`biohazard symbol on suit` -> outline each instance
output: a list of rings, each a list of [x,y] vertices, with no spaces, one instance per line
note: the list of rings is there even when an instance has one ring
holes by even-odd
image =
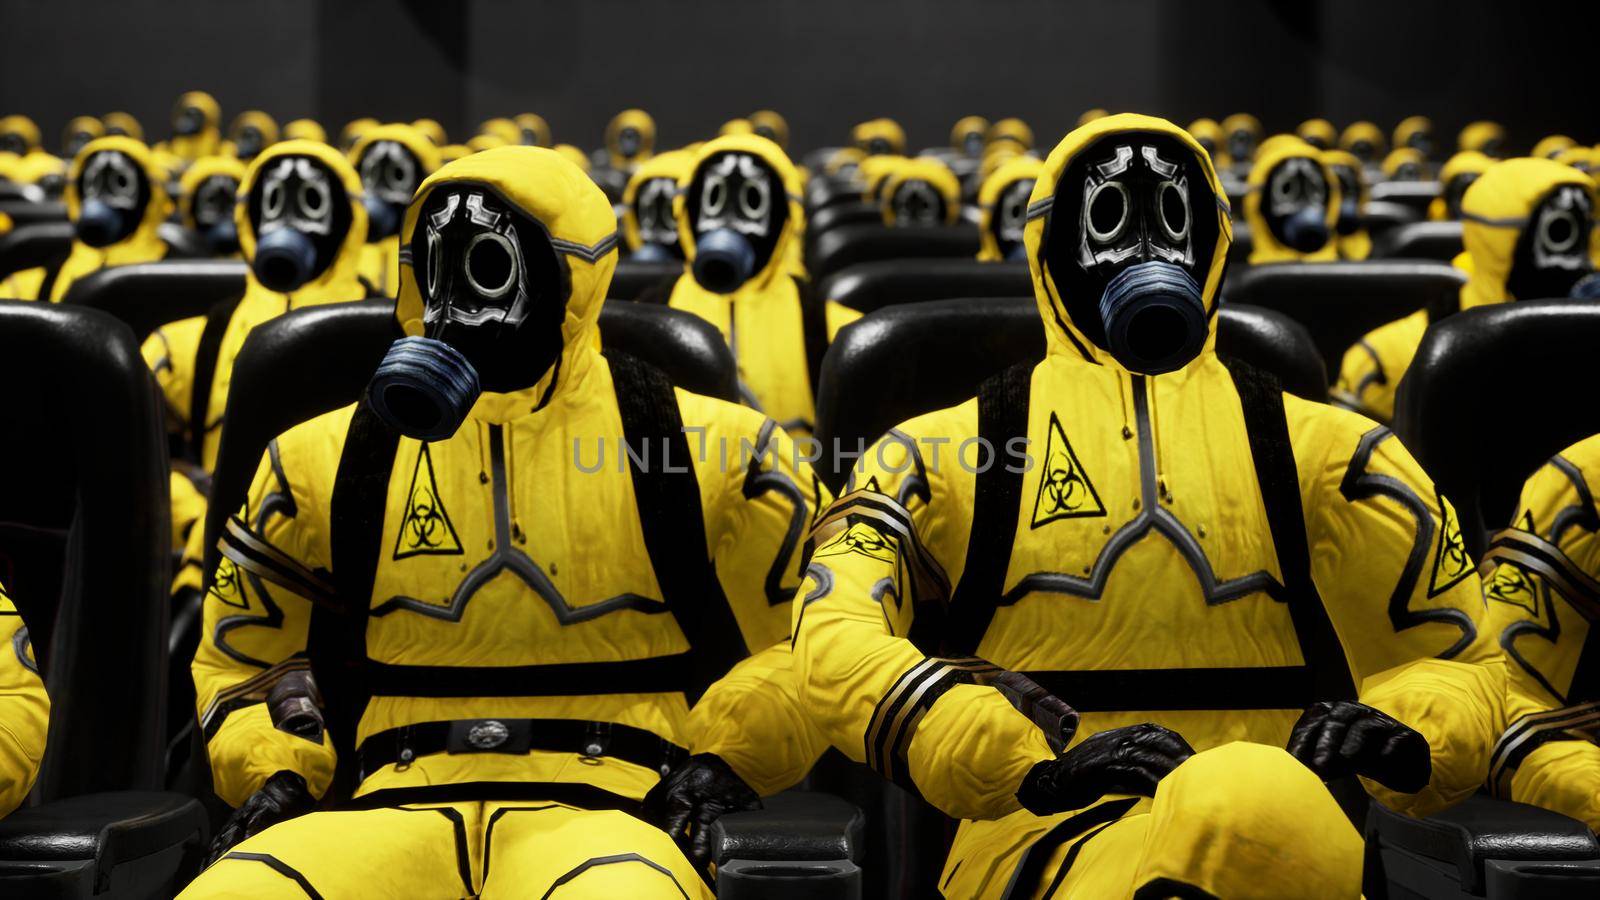
[[[458,555],[463,552],[454,528],[444,507],[436,485],[428,446],[424,443],[419,454],[409,490],[406,511],[399,530],[393,559],[397,560],[416,555]]]
[[[1050,415],[1043,474],[1041,478],[1030,527],[1035,529],[1054,521],[1069,518],[1105,516],[1106,511],[1094,487],[1073,450],[1057,415],[1053,411]]]
[[[1473,563],[1465,546],[1455,511],[1452,506],[1440,500],[1442,526],[1440,530],[1440,539],[1430,584],[1429,597],[1437,596],[1467,577],[1473,570]]]

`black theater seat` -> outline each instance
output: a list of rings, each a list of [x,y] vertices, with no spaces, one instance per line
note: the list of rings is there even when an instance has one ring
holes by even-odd
[[[0,236],[0,281],[17,272],[40,267],[51,269],[59,268],[70,254],[74,233],[71,223],[63,220],[21,225]]]
[[[887,305],[964,297],[1008,297],[1031,296],[1033,289],[1027,262],[980,262],[975,259],[951,258],[947,259],[885,260],[858,264],[836,272],[820,285],[819,295],[863,312],[870,312]]]
[[[1354,262],[1282,263],[1250,267],[1230,272],[1223,291],[1230,301],[1263,307],[1285,314],[1306,327],[1326,365],[1330,381],[1336,376],[1345,351],[1372,329],[1425,308],[1435,322],[1457,310],[1459,289],[1466,276],[1449,265],[1428,261],[1375,260]]]
[[[1228,251],[1227,259],[1230,269],[1236,271],[1241,267],[1248,265],[1248,258],[1253,249],[1253,238],[1251,228],[1247,222],[1240,218],[1232,223],[1233,241]]]
[[[865,818],[857,807],[833,795],[805,791],[790,791],[765,799],[762,810],[724,815],[711,826],[718,868],[718,897],[724,900],[785,900],[790,897],[823,900],[855,900],[863,896],[861,863],[865,844]]]
[[[1403,204],[1385,201],[1371,201],[1366,204],[1361,212],[1361,224],[1374,239],[1385,234],[1394,229],[1416,222],[1422,216],[1413,207]]]
[[[819,282],[831,274],[852,265],[876,260],[951,257],[975,258],[979,244],[978,229],[968,222],[950,226],[915,226],[893,227],[877,224],[841,225],[817,236],[811,244],[808,270],[812,278]]]
[[[914,416],[959,403],[975,395],[981,381],[1019,361],[1043,359],[1046,336],[1033,298],[965,298],[888,307],[868,315],[840,333],[825,359],[818,393],[816,434],[824,451],[817,473],[835,492],[844,485],[850,463],[832,454],[835,443],[847,451],[870,445],[890,428]],[[1319,401],[1326,397],[1327,382],[1311,339],[1295,322],[1270,311],[1227,303],[1219,312],[1218,351],[1275,373],[1292,393]],[[855,389],[861,383],[875,386],[871,393]]]
[[[14,226],[39,223],[59,223],[68,221],[67,209],[64,203],[57,201],[43,201],[35,202],[19,200],[0,201],[0,211],[11,219]]]
[[[870,203],[858,201],[832,203],[808,217],[806,233],[810,239],[836,227],[855,224],[883,223],[883,215],[878,206]]]
[[[1462,225],[1457,221],[1422,221],[1399,226],[1374,239],[1371,257],[1375,259],[1419,259],[1449,262],[1463,252]]]
[[[204,315],[218,302],[243,295],[247,281],[248,266],[243,261],[221,260],[184,260],[141,263],[102,269],[74,282],[63,298],[62,303],[96,309],[115,316],[130,326],[138,340],[142,340],[160,326],[189,317]]]
[[[608,290],[608,299],[623,300],[633,300],[650,291],[675,279],[685,271],[682,261],[658,262],[646,262],[623,260],[618,263]]]
[[[808,216],[834,204],[860,202],[863,197],[861,186],[853,181],[832,176],[814,177],[807,187],[804,202]]]
[[[1369,191],[1369,201],[1376,203],[1392,203],[1407,207],[1414,212],[1413,220],[1425,219],[1431,201],[1441,195],[1441,187],[1438,181],[1384,181],[1373,184]]]
[[[161,791],[164,733],[169,524],[166,440],[157,393],[129,329],[98,311],[38,303],[0,303],[0,384],[12,386],[6,396],[8,430],[16,438],[0,443],[0,466],[14,475],[0,495],[0,570],[7,571],[8,590],[26,620],[51,701],[49,741],[34,792],[38,802],[0,821],[0,897],[172,897],[196,870],[208,834],[203,810],[194,799]]]

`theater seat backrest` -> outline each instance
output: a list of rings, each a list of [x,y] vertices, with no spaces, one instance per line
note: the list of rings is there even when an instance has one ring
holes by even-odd
[[[1448,262],[1463,252],[1462,226],[1460,222],[1450,221],[1424,221],[1401,225],[1375,238],[1371,256],[1375,259],[1418,259]]]
[[[68,214],[64,203],[57,201],[45,201],[35,202],[16,200],[0,200],[0,212],[10,218],[14,226],[43,223],[62,223],[68,221]]]
[[[808,218],[806,234],[811,239],[836,227],[853,224],[882,223],[882,211],[875,205],[860,201],[834,202],[817,211]]]
[[[681,261],[661,262],[649,262],[631,261],[625,259],[618,263],[608,290],[608,299],[623,300],[636,300],[648,290],[673,280],[685,272],[685,266]]]
[[[849,453],[870,445],[892,427],[914,416],[961,403],[976,394],[978,386],[987,378],[1017,362],[1042,360],[1045,350],[1044,330],[1033,298],[966,298],[887,307],[864,317],[840,333],[825,357],[818,394],[816,435],[823,449],[817,472],[834,491],[842,487],[852,462],[835,454],[836,446]],[[1218,351],[1277,374],[1288,390],[1318,401],[1326,397],[1327,384],[1310,337],[1292,321],[1274,312],[1229,304],[1219,312]]]
[[[1028,265],[1024,262],[980,262],[974,259],[898,259],[863,263],[838,271],[821,284],[819,295],[863,312],[870,312],[888,305],[957,298],[1030,296],[1033,290]]]
[[[229,298],[242,296],[246,286],[248,267],[243,261],[223,260],[185,260],[142,263],[104,268],[75,281],[64,296],[62,303],[96,309],[119,318],[129,326],[137,339],[142,340],[160,326],[189,317],[205,315],[215,304]]]
[[[947,226],[914,226],[892,227],[875,224],[841,225],[817,236],[811,244],[808,270],[812,278],[818,282],[848,266],[875,260],[941,257],[975,258],[979,243],[978,228],[970,222]]]
[[[17,272],[40,267],[49,269],[61,267],[70,253],[74,232],[73,225],[65,220],[19,225],[10,231],[0,235],[0,281]]]
[[[1509,525],[1524,481],[1549,458],[1580,439],[1600,433],[1600,402],[1595,402],[1595,349],[1600,346],[1600,302],[1545,300],[1503,304],[1464,311],[1430,328],[1398,389],[1394,430],[1456,508],[1468,548],[1476,559],[1486,547],[1485,533]]]
[[[1424,218],[1431,201],[1441,195],[1441,187],[1438,181],[1390,181],[1374,183],[1369,191],[1369,203],[1389,203],[1407,207],[1413,211],[1415,220]]]

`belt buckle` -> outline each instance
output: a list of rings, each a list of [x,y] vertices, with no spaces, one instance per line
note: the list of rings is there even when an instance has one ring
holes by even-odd
[[[446,743],[446,751],[450,754],[496,753],[519,755],[528,753],[531,747],[531,726],[527,720],[484,718],[451,721]]]
[[[595,760],[604,755],[610,744],[612,732],[611,722],[590,721],[586,726],[579,755],[585,760]]]

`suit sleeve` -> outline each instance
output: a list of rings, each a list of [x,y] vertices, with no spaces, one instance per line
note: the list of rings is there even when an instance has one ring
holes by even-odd
[[[915,423],[894,431],[863,456],[849,488],[826,512],[814,533],[816,547],[796,599],[794,649],[801,688],[813,719],[834,746],[957,818],[997,818],[1021,808],[1014,794],[1029,767],[1054,755],[1027,702],[1004,686],[1008,674],[982,659],[929,657],[909,639],[918,610],[941,604],[948,595],[948,574],[964,551],[971,484],[952,485],[958,466],[948,465],[950,479],[928,463],[912,433]],[[955,422],[928,426],[929,434],[962,433]]]
[[[49,721],[50,704],[38,671],[27,629],[17,609],[0,588],[0,673],[0,819],[17,808],[25,798],[36,778],[45,748]]]
[[[1461,537],[1455,513],[1389,429],[1340,413],[1322,419],[1334,428],[1315,427],[1300,436],[1316,443],[1297,442],[1314,463],[1300,465],[1314,580],[1342,644],[1361,702],[1383,711],[1423,734],[1432,752],[1431,782],[1417,794],[1398,794],[1368,780],[1366,788],[1389,807],[1422,817],[1463,800],[1482,784],[1503,707],[1504,665],[1488,629],[1481,583]]]
[[[274,441],[263,458],[242,509],[229,519],[218,545],[223,553],[203,602],[203,633],[193,664],[198,710],[218,796],[236,807],[280,769],[300,773],[318,797],[329,787],[336,757],[329,737],[324,733],[315,741],[275,729],[265,704],[268,693],[284,676],[308,669],[305,651],[313,604],[331,599],[333,591],[326,579],[329,559],[326,532],[317,520],[327,495],[311,478],[292,447]]]
[[[714,496],[703,497],[707,509],[721,512],[707,521],[714,564],[750,655],[709,688],[689,714],[689,745],[692,751],[717,753],[761,795],[775,794],[801,780],[827,745],[806,714],[800,700],[789,644],[790,604],[799,581],[798,565],[805,531],[816,505],[827,494],[791,439],[775,423],[749,411],[729,406],[720,408],[738,426],[720,431],[733,437],[726,462],[717,447],[709,448],[698,468],[702,483],[720,485]],[[707,442],[720,444],[719,436],[706,431]],[[691,451],[697,450],[698,435],[690,434]],[[741,439],[748,451],[740,454]]]
[[[1386,370],[1380,354],[1368,339],[1363,339],[1350,347],[1344,354],[1337,380],[1330,390],[1330,396],[1335,404],[1367,416],[1381,422],[1389,422],[1393,417],[1394,393],[1392,379],[1398,380],[1398,373],[1392,376]]]

